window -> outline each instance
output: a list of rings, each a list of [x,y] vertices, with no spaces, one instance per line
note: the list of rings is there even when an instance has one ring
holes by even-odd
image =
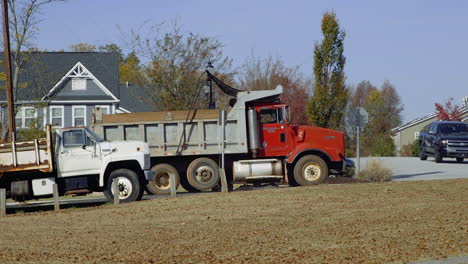
[[[62,106],[51,106],[50,109],[50,118],[51,122],[50,123],[54,126],[60,127],[64,127],[63,121],[64,119],[64,107]]]
[[[83,131],[79,130],[70,131],[67,131],[63,133],[63,145],[65,148],[82,147],[84,144],[84,135]]]
[[[87,79],[83,78],[73,78],[72,81],[72,90],[86,90],[87,88]]]
[[[281,123],[283,123],[283,113],[282,109],[264,109],[260,111],[260,119],[262,124]]]
[[[415,139],[419,139],[419,132],[415,132]]]
[[[110,113],[110,106],[108,105],[97,105],[94,107],[100,107],[103,115],[111,114]]]
[[[37,119],[37,113],[35,108],[33,107],[21,107],[18,111],[15,118],[16,123],[16,127],[21,128],[27,128],[31,127],[33,122]]]
[[[85,126],[86,124],[86,106],[72,106],[73,124],[73,126]]]

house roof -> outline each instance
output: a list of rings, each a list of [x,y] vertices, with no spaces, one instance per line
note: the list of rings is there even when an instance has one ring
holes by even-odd
[[[53,87],[79,62],[87,68],[108,90],[118,98],[119,96],[119,82],[118,78],[119,54],[112,52],[33,52],[21,54],[25,57],[25,65],[19,79],[20,86],[27,87],[17,89],[17,97],[14,101],[27,101],[40,100]],[[0,100],[6,100],[5,89],[0,89]],[[0,67],[0,71],[5,72],[3,63]],[[5,82],[1,80],[0,85],[4,86]]]
[[[394,128],[390,131],[394,132],[398,132],[405,129],[429,120],[437,116],[435,115],[437,114],[433,113],[428,115],[427,115],[410,121],[404,124]],[[462,115],[463,115],[468,113],[468,107],[463,107],[459,109]]]
[[[154,106],[147,98],[149,97],[144,89],[137,85],[131,84],[121,84],[119,88],[120,92],[120,101],[119,106],[131,112],[150,112],[155,110]]]

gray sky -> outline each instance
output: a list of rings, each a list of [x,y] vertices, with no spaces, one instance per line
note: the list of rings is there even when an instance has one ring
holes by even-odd
[[[461,104],[461,98],[468,94],[468,14],[468,1],[425,1],[421,0],[409,1],[396,0],[392,1],[310,1],[238,0],[234,1],[206,0],[68,0],[67,2],[50,5],[42,10],[43,20],[37,40],[38,48],[53,50],[67,49],[71,44],[83,42],[99,45],[122,41],[126,35],[121,33],[140,27],[144,23],[157,23],[177,20],[185,30],[217,38],[225,45],[224,54],[234,59],[234,65],[239,66],[245,59],[253,54],[260,57],[274,56],[281,57],[290,67],[298,65],[305,76],[312,76],[313,44],[321,39],[320,22],[324,11],[335,10],[342,26],[346,32],[345,47],[347,83],[355,85],[362,80],[368,80],[379,87],[385,79],[394,84],[405,106],[403,117],[406,121],[434,112],[434,103],[453,97],[457,104]]]

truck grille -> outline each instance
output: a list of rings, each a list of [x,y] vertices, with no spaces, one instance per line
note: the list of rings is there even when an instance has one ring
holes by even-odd
[[[458,141],[453,140],[449,140],[447,143],[448,147],[455,147],[453,148],[460,147],[468,147],[468,141],[462,141],[456,140]]]
[[[448,140],[447,145],[447,152],[449,155],[463,155],[467,157],[468,157],[468,141],[454,140]]]

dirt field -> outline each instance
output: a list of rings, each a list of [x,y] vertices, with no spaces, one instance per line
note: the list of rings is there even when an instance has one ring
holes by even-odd
[[[0,263],[381,263],[392,262],[399,263],[418,260],[440,258],[452,255],[468,255],[468,179],[439,181],[373,183],[357,184],[333,184],[310,187],[286,188],[269,188],[251,191],[240,191],[227,194],[217,193],[180,197],[174,199],[164,198],[117,206],[107,205],[96,207],[63,210],[59,213],[47,212],[9,215],[0,219]]]

